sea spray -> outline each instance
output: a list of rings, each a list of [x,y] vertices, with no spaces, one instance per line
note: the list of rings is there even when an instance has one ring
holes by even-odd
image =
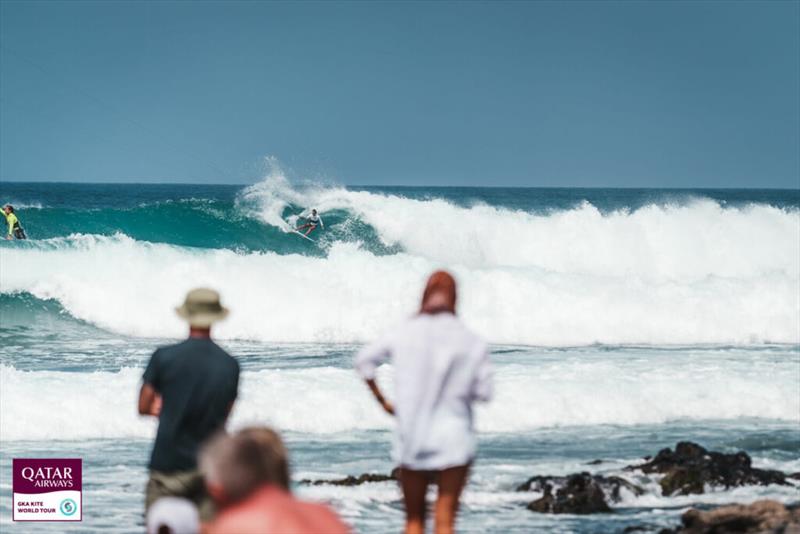
[[[385,245],[400,245],[405,252],[440,263],[485,267],[531,267],[559,273],[567,273],[675,279],[696,279],[708,276],[745,276],[777,271],[800,277],[800,211],[765,205],[748,204],[740,207],[726,207],[713,200],[693,198],[682,204],[649,204],[637,209],[624,208],[606,212],[586,200],[571,208],[542,213],[494,206],[483,203],[465,206],[444,198],[417,199],[391,194],[331,187],[325,188],[309,187],[301,192],[295,190],[280,176],[272,176],[265,181],[246,189],[242,194],[253,215],[270,225],[281,225],[284,206],[295,204],[313,206],[322,212],[341,211],[361,220],[374,229]]]
[[[220,337],[272,342],[365,342],[414,311],[423,281],[431,270],[444,267],[455,272],[461,285],[459,312],[472,327],[492,342],[555,346],[602,344],[735,344],[800,343],[800,201],[794,193],[719,193],[715,199],[701,193],[588,191],[565,203],[562,190],[358,190],[314,184],[294,185],[275,167],[263,182],[241,189],[201,186],[78,186],[105,194],[105,203],[87,196],[88,209],[80,203],[86,194],[64,203],[61,193],[30,200],[43,208],[28,211],[30,231],[40,236],[25,243],[1,242],[0,291],[56,300],[72,316],[114,333],[141,337],[180,336],[183,326],[171,311],[190,287],[203,284],[218,288],[234,313],[219,329]],[[286,219],[310,207],[321,210],[326,224],[311,243],[286,232]],[[129,187],[132,200],[111,195],[114,187]],[[771,203],[752,201],[767,197]]]
[[[120,235],[112,237],[78,236],[57,242],[34,243],[4,250],[0,284],[3,292],[28,293],[40,299],[56,299],[72,316],[119,334],[147,337],[177,337],[185,327],[172,310],[189,288],[203,284],[218,289],[233,313],[218,329],[220,337],[278,342],[365,342],[415,311],[424,276],[443,264],[405,252],[381,257],[350,243],[334,243],[324,257],[184,248],[171,245],[144,243]],[[566,346],[593,344],[738,344],[799,342],[800,278],[780,269],[739,278],[710,275],[698,280],[685,281],[633,275],[617,276],[552,272],[533,267],[476,267],[450,265],[461,285],[459,312],[467,322],[491,342],[533,345]]]

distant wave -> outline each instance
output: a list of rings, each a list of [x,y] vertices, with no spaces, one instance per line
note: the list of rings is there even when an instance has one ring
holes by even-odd
[[[234,250],[266,250],[277,247],[281,251],[302,250],[296,241],[280,239],[283,233],[267,226],[255,219],[249,218],[236,211],[232,202],[209,199],[186,199],[179,201],[168,200],[144,203],[126,208],[45,207],[35,210],[18,210],[19,216],[31,239],[38,241],[62,238],[78,234],[87,235],[110,236],[122,233],[143,241],[156,242],[203,248],[228,248]]]
[[[122,209],[71,210],[44,208],[26,213],[30,235],[42,232],[52,237],[1,243],[0,294],[20,293],[57,301],[71,316],[112,332],[144,337],[181,335],[183,326],[171,311],[189,288],[202,284],[218,288],[234,313],[218,330],[223,337],[265,341],[312,342],[363,342],[414,312],[425,276],[435,268],[453,269],[462,285],[459,312],[480,334],[497,343],[563,346],[594,344],[736,344],[800,342],[800,209],[762,204],[725,205],[702,197],[605,212],[587,201],[566,209],[536,212],[435,197],[410,198],[399,193],[360,191],[314,185],[292,186],[277,169],[262,182],[241,190],[233,201],[198,198],[150,202]],[[316,245],[287,233],[287,220],[309,206],[322,212],[326,229],[315,233]]]
[[[480,267],[494,266],[531,268],[560,273],[675,279],[696,279],[708,276],[750,276],[777,271],[800,276],[800,210],[753,203],[742,207],[725,207],[709,199],[693,199],[684,204],[650,205],[634,210],[623,209],[606,213],[586,201],[571,209],[539,214],[482,204],[465,207],[442,198],[419,200],[396,195],[329,187],[295,189],[279,174],[244,190],[239,203],[240,209],[269,225],[281,227],[287,206],[314,206],[323,213],[342,213],[374,230],[382,244],[441,264]],[[360,235],[339,236],[344,240],[357,241]]]
[[[294,186],[277,169],[264,180],[225,200],[191,197],[175,200],[150,201],[126,207],[86,209],[74,204],[23,211],[20,217],[30,236],[37,240],[63,238],[75,234],[105,236],[124,234],[138,241],[211,249],[226,249],[242,252],[270,252],[322,257],[337,243],[352,243],[377,256],[404,253],[440,264],[476,268],[511,267],[581,275],[642,277],[684,281],[700,280],[708,276],[746,277],[779,271],[800,277],[800,208],[750,203],[729,204],[695,195],[653,197],[652,202],[614,209],[600,203],[580,202],[556,209],[546,202],[520,209],[476,202],[453,192],[431,191],[431,197],[309,184]],[[315,232],[316,246],[288,233],[287,219],[296,222],[298,213],[315,206],[323,215],[326,230]]]

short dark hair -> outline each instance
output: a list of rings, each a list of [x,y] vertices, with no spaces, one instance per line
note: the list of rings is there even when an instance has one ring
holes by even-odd
[[[8,208],[11,213],[14,213],[15,211],[12,205],[8,204],[4,207],[7,208]]]
[[[200,456],[200,466],[205,478],[221,486],[228,500],[235,502],[243,499],[262,484],[273,484],[289,492],[290,479],[287,452],[279,435],[268,427],[249,427],[233,435],[219,434],[203,447]]]

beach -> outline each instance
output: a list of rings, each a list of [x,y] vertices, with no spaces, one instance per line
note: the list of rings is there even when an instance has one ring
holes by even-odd
[[[13,204],[31,240],[0,243],[0,441],[0,473],[8,474],[14,457],[83,458],[84,520],[67,529],[84,532],[136,532],[142,529],[143,490],[156,422],[136,415],[136,399],[144,367],[155,348],[186,335],[174,310],[190,287],[206,285],[219,290],[232,315],[215,331],[220,342],[241,364],[240,394],[229,428],[266,423],[282,433],[290,451],[295,491],[307,499],[328,502],[359,532],[399,532],[404,521],[400,493],[393,480],[350,486],[299,484],[300,480],[330,480],[369,473],[390,474],[391,423],[352,368],[358,348],[415,312],[426,275],[435,268],[448,268],[460,282],[460,318],[491,343],[496,399],[476,411],[479,451],[457,524],[462,532],[617,532],[634,525],[674,527],[689,506],[772,499],[791,504],[799,500],[797,484],[708,489],[704,495],[663,497],[654,478],[628,472],[625,467],[687,439],[719,452],[747,451],[756,467],[799,473],[800,469],[800,190],[675,190],[643,189],[350,187],[313,183],[293,184],[275,172],[252,186],[0,183],[0,197]],[[537,515],[525,506],[542,494],[515,490],[532,475],[564,475],[583,471],[628,477],[647,490],[642,496],[624,492],[610,515]],[[0,525],[12,531],[63,531],[62,524],[11,524],[10,477],[0,476]],[[287,219],[313,207],[319,210],[326,226],[311,234],[314,244],[287,232]],[[392,368],[384,364],[377,373],[391,398]]]

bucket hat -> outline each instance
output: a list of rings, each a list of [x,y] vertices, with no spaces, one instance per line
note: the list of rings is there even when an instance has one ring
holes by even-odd
[[[177,314],[188,321],[191,326],[201,328],[208,328],[215,322],[226,318],[229,312],[229,310],[221,305],[220,300],[219,293],[211,289],[205,288],[196,288],[187,293],[184,303],[176,309]]]

